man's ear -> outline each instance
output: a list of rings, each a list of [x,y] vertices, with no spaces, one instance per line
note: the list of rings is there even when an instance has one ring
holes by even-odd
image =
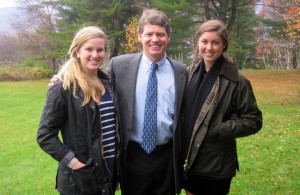
[[[171,39],[171,35],[169,35],[168,38],[168,43],[169,43]]]
[[[139,32],[138,35],[138,39],[140,43],[141,41],[141,36],[142,36]]]

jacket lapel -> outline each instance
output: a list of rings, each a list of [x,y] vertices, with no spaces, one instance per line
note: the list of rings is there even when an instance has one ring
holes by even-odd
[[[128,58],[128,59],[124,64],[122,72],[124,73],[124,76],[123,83],[118,83],[122,85],[123,85],[125,90],[126,90],[126,93],[124,93],[126,97],[127,106],[128,107],[124,109],[128,109],[128,120],[132,122],[128,123],[132,125],[132,124],[134,109],[135,94],[136,86],[137,74],[139,63],[141,56],[141,54],[137,54],[139,55],[129,56],[132,58]],[[132,129],[132,126],[129,128]]]
[[[184,71],[177,63],[173,61],[168,58],[168,59],[171,63],[173,67],[175,80],[175,86],[176,90],[175,91],[176,95],[175,100],[175,110],[174,115],[175,113],[174,119],[174,123],[173,128],[174,132],[177,126],[178,119],[180,112],[180,108],[182,101],[184,93],[184,91],[187,79]]]

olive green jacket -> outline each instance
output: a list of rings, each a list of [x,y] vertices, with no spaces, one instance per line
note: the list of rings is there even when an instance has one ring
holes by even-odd
[[[255,97],[249,80],[239,73],[236,65],[226,60],[225,60],[219,75],[219,86],[218,91],[213,99],[205,116],[200,124],[196,124],[195,132],[190,141],[189,146],[189,151],[183,156],[186,161],[184,165],[185,169],[184,172],[186,175],[191,174],[215,178],[230,178],[235,176],[238,165],[236,142],[236,138],[247,136],[257,133],[262,128],[262,114],[257,105]],[[232,120],[231,117],[234,112],[239,118]],[[183,128],[181,132],[185,132]]]

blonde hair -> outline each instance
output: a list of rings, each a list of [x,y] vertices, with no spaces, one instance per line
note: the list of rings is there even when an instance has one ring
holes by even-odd
[[[99,80],[97,76],[93,76],[85,72],[79,59],[77,59],[77,52],[82,46],[85,42],[92,38],[100,38],[105,40],[105,50],[106,54],[103,63],[105,65],[109,58],[109,52],[108,47],[107,38],[104,32],[100,28],[93,26],[88,26],[79,30],[76,34],[72,42],[68,52],[69,57],[70,57],[62,67],[58,73],[58,77],[63,81],[63,87],[65,90],[69,90],[73,89],[73,94],[76,98],[76,90],[78,86],[80,87],[83,92],[84,96],[84,100],[82,106],[87,105],[92,98],[98,105],[100,102],[100,98],[102,94],[101,86]]]

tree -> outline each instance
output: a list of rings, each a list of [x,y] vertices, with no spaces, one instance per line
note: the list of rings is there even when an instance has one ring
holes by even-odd
[[[64,32],[68,29],[73,26],[77,28],[80,26],[89,25],[95,25],[101,27],[105,32],[109,36],[111,44],[111,55],[115,56],[125,51],[120,50],[120,44],[125,41],[125,28],[127,25],[129,20],[137,14],[136,7],[132,6],[133,0],[114,0],[110,1],[106,0],[92,0],[88,1],[82,0],[73,1],[69,0],[61,0],[62,5],[59,10],[60,12],[60,17],[58,22],[59,26],[59,30]]]
[[[142,46],[138,39],[138,31],[137,33],[138,25],[138,19],[135,17],[129,21],[129,24],[127,28],[126,29],[126,37],[125,52],[128,53],[134,53],[141,52],[142,50]]]
[[[279,0],[262,0],[261,8],[259,15],[262,19],[262,23],[264,28],[260,36],[258,43],[258,49],[260,57],[262,58],[266,68],[293,68],[297,67],[297,59],[299,59],[299,46],[297,40],[299,41],[299,37],[293,35],[297,35],[297,16],[299,24],[299,5],[296,3],[300,0],[291,0],[287,1]],[[264,59],[268,59],[267,61]]]
[[[231,28],[229,36],[230,41],[229,42],[229,46],[228,53],[239,66],[240,69],[247,68],[259,68],[254,63],[253,59],[256,53],[255,27],[256,27],[258,23],[257,17],[255,13],[255,6],[253,3],[249,3],[249,4],[237,7],[235,12],[236,16],[235,20],[228,23],[226,28]]]
[[[156,8],[162,11],[170,18],[172,30],[171,41],[167,49],[167,54],[171,57],[188,65],[191,60],[194,47],[194,35],[198,25],[209,19],[218,19],[224,22],[230,34],[228,54],[243,68],[295,68],[299,59],[299,0],[200,0],[94,0],[19,0],[19,6],[30,15],[26,20],[14,20],[14,25],[17,32],[17,43],[19,48],[23,48],[22,52],[26,52],[25,56],[31,56],[35,59],[46,61],[50,69],[57,69],[65,58],[70,44],[75,32],[83,26],[92,25],[99,26],[108,35],[112,57],[124,53],[141,51],[141,46],[137,38],[137,18],[145,8]]]
[[[257,18],[255,14],[255,6],[256,0],[203,0],[199,1],[195,0],[194,1],[190,0],[189,3],[194,7],[198,9],[198,15],[193,17],[194,24],[200,24],[207,20],[213,19],[217,19],[223,21],[226,26],[228,31],[230,35],[229,45],[229,49],[228,53],[234,60],[236,62],[240,64],[240,68],[247,67],[254,67],[254,63],[250,60],[255,54],[255,45],[254,28],[257,23]]]
[[[234,25],[239,13],[238,10],[244,9],[242,8],[244,7],[248,7],[249,5],[253,5],[257,1],[255,0],[212,0],[214,1],[208,0],[200,0],[202,1],[197,1],[196,5],[203,13],[204,11],[205,19],[204,17],[205,20],[214,19],[218,19],[222,21],[226,24],[227,24],[227,29],[230,33]]]
[[[193,36],[195,32],[194,17],[200,15],[200,12],[191,4],[188,1],[182,0],[177,1],[169,0],[162,1],[158,0],[151,0],[151,6],[156,8],[164,12],[170,19],[172,31],[171,40],[167,49],[167,53],[173,58],[186,64],[190,64],[191,60],[192,51],[194,46],[193,43]]]
[[[20,9],[26,13],[27,18],[19,17],[22,20],[14,20],[13,25],[17,33],[19,38],[19,42],[20,46],[26,50],[28,55],[26,56],[30,56],[34,59],[38,59],[46,61],[49,65],[49,69],[56,69],[59,63],[58,59],[54,57],[48,55],[48,52],[57,49],[52,47],[51,43],[47,34],[47,32],[53,32],[56,30],[55,25],[55,19],[57,12],[57,8],[60,3],[56,0],[50,0],[46,1],[42,0],[19,0],[18,3]]]
[[[18,39],[16,35],[11,35],[3,33],[1,33],[0,36],[0,66],[11,66],[15,63],[20,61],[24,55],[23,52],[25,52],[21,49],[20,48],[18,44]]]
[[[292,62],[288,63],[291,64],[292,68],[297,68],[297,58],[300,59],[300,51],[299,53],[300,47],[300,0],[294,0],[292,5],[291,6],[286,8],[286,14],[284,18],[285,22],[286,22],[287,26],[283,31],[285,32],[285,35],[290,42],[295,43],[293,44],[294,48],[289,52],[293,53],[288,59]]]

